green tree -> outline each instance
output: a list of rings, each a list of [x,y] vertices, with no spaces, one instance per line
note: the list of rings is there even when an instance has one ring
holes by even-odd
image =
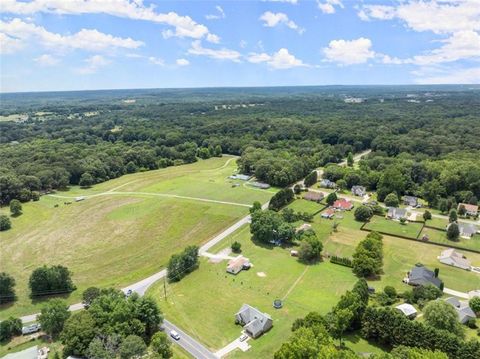
[[[234,241],[231,246],[231,249],[233,253],[240,253],[241,251],[241,243],[237,242],[239,241]]]
[[[163,359],[167,359],[172,357],[173,353],[171,348],[171,344],[167,337],[167,335],[163,332],[158,332],[153,335],[153,336],[150,343],[150,347],[153,353],[157,354]]]
[[[390,298],[395,298],[397,297],[397,293],[396,289],[392,286],[385,286],[384,291],[385,294]]]
[[[96,324],[88,311],[81,311],[76,313],[75,313],[66,320],[61,333],[60,338],[61,341],[64,346],[63,351],[64,356],[86,357],[90,343],[94,338],[96,334],[95,328]]]
[[[300,194],[302,190],[301,191],[301,186],[299,184],[295,184],[293,188],[294,194],[298,195]]]
[[[5,231],[10,229],[11,227],[11,223],[10,218],[6,215],[0,215],[0,231]]]
[[[32,296],[39,296],[66,293],[70,292],[76,289],[71,278],[71,272],[65,267],[59,265],[48,267],[45,265],[34,270],[31,275],[29,281],[29,288],[30,286]]]
[[[9,318],[0,322],[0,342],[9,341],[12,337],[23,334],[22,333],[22,322],[19,318],[10,317]]]
[[[299,252],[299,259],[304,262],[310,262],[318,260],[321,258],[321,253],[323,249],[323,245],[317,237],[314,232],[310,232],[302,234],[301,241]]]
[[[373,212],[371,208],[367,206],[361,205],[363,206],[360,206],[355,209],[354,216],[357,221],[365,222],[369,221],[372,216],[373,216]]]
[[[250,214],[252,214],[257,211],[261,211],[262,210],[262,206],[260,202],[259,201],[255,201],[252,206],[251,208],[250,206]]]
[[[385,197],[384,202],[387,207],[398,207],[399,205],[399,199],[396,193],[392,192],[393,193],[390,193]]]
[[[80,187],[85,188],[91,187],[95,182],[95,181],[92,175],[88,172],[84,172],[81,176],[79,182]]]
[[[437,329],[444,330],[448,332],[453,333],[463,338],[464,333],[462,328],[458,321],[458,315],[455,309],[450,304],[440,300],[441,301],[433,301],[427,304],[423,310],[425,323]]]
[[[326,199],[327,204],[330,206],[332,206],[334,202],[338,199],[336,193],[334,192],[330,193],[329,193]]]
[[[448,359],[448,356],[442,352],[437,350],[433,351],[426,349],[403,346],[398,346],[393,349],[390,353],[393,359]]]
[[[39,316],[38,320],[41,325],[43,330],[49,335],[55,338],[62,332],[65,322],[69,318],[70,314],[68,307],[65,302],[59,299],[52,299],[43,307]]]
[[[334,312],[327,314],[326,319],[327,324],[329,332],[334,338],[339,340],[340,346],[344,345],[343,344],[342,339],[343,339],[343,335],[348,328],[351,324],[353,317],[353,313],[348,309],[338,309]]]
[[[318,174],[316,170],[313,171],[305,177],[304,181],[304,185],[307,187],[309,187],[313,185],[317,182],[318,178]]]
[[[90,306],[94,299],[95,299],[101,294],[101,290],[99,288],[95,287],[88,287],[82,294],[82,304],[88,309],[89,305]]]
[[[439,209],[441,213],[445,213],[449,210],[447,200],[443,198],[439,200],[438,209]]]
[[[447,238],[452,241],[457,241],[459,240],[459,236],[460,234],[458,225],[455,223],[453,222],[449,224],[447,230]]]
[[[432,215],[430,211],[426,210],[425,211],[423,214],[423,218],[425,222],[432,219]]]
[[[217,157],[222,157],[222,147],[220,145],[216,145],[214,151],[214,156]]]
[[[294,198],[294,194],[291,188],[285,188],[274,194],[274,195],[270,200],[269,205],[269,209],[271,209],[277,211],[279,210],[284,206],[290,203]]]
[[[347,164],[349,167],[353,167],[354,162],[354,158],[352,152],[349,152],[347,156]]]
[[[461,204],[460,206],[459,204],[458,211],[458,215],[463,216],[465,216],[467,212],[466,209],[465,205]]]
[[[336,183],[337,187],[341,190],[343,190],[347,189],[348,186],[346,181],[343,179],[339,179]]]
[[[449,215],[449,221],[450,223],[455,222],[458,220],[457,211],[455,209],[451,209],[453,210],[450,210]]]
[[[134,335],[128,335],[122,342],[120,346],[119,354],[121,359],[129,359],[140,358],[146,353],[147,347],[145,343],[141,337]]]
[[[9,274],[5,272],[1,272],[0,275],[0,304],[2,304],[16,300],[15,299],[15,279]]]
[[[469,302],[469,305],[472,310],[477,314],[477,317],[480,313],[480,297],[476,296],[472,298],[471,298]]]
[[[381,235],[375,232],[371,232],[367,237],[358,244],[354,254],[353,255],[353,272],[360,277],[371,277],[380,274],[383,266],[383,248]]]
[[[9,205],[10,211],[13,216],[17,216],[21,214],[22,212],[22,206],[19,200],[15,199],[14,199],[12,200],[11,200]]]

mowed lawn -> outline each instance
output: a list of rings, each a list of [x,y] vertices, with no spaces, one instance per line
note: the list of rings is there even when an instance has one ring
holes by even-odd
[[[477,251],[480,251],[480,235],[476,234],[469,239],[462,238],[460,237],[458,241],[455,242],[448,239],[445,230],[438,229],[424,228],[421,235],[422,237],[425,233],[429,237],[429,241],[446,245],[452,245],[460,247]]]
[[[422,228],[422,223],[411,222],[407,222],[404,224],[402,224],[398,221],[387,219],[383,217],[377,216],[373,216],[371,220],[366,224],[364,228],[369,230],[382,232],[387,233],[394,235],[398,235],[405,236],[411,238],[417,238],[419,233]]]
[[[271,315],[274,322],[273,329],[258,339],[249,341],[253,348],[246,352],[236,351],[228,356],[235,358],[269,358],[291,334],[291,326],[294,320],[305,315],[311,311],[318,311],[324,314],[328,312],[346,290],[351,289],[356,280],[348,268],[324,262],[309,266],[299,263],[295,258],[290,256],[289,249],[277,247],[266,247],[255,245],[250,239],[249,226],[244,226],[211,250],[212,253],[228,247],[233,240],[242,243],[242,254],[250,259],[253,266],[249,271],[242,271],[236,277],[225,272],[226,262],[212,263],[202,258],[200,268],[186,277],[181,282],[167,285],[167,300],[163,293],[163,282],[156,285],[146,294],[155,298],[164,312],[166,318],[173,321],[207,346],[213,351],[217,351],[240,336],[242,328],[234,323],[234,316],[243,304],[247,303]],[[346,343],[355,350],[356,346],[368,347],[370,352],[377,350],[357,337],[353,343]],[[284,308],[277,310],[272,307],[273,299],[284,299]]]
[[[78,202],[67,199],[44,196],[39,201],[23,204],[23,215],[12,219],[12,229],[1,234],[0,269],[15,276],[18,300],[12,305],[0,307],[0,320],[12,315],[32,314],[40,309],[42,301],[33,301],[29,298],[28,279],[33,269],[45,264],[63,264],[73,272],[73,279],[78,289],[66,298],[70,304],[79,301],[82,291],[90,286],[110,286],[121,287],[142,279],[162,269],[172,254],[191,244],[202,244],[249,212],[248,208],[243,206],[141,194],[121,194],[111,195],[107,193]],[[192,197],[247,204],[257,200],[265,203],[273,193],[249,189],[242,186],[234,187],[226,177],[236,169],[235,159],[229,157],[200,161],[194,164],[129,175],[83,190],[76,188],[66,192],[58,192],[57,195],[74,196],[111,191],[125,191],[129,185],[138,185],[137,189],[128,187],[128,191],[162,193],[152,188],[147,191],[145,187],[161,186],[162,182],[175,183],[177,187],[170,188],[170,194],[185,195],[185,185]],[[7,208],[1,208],[2,213],[7,213]],[[67,206],[64,202],[73,202]],[[217,191],[212,190],[216,185]]]

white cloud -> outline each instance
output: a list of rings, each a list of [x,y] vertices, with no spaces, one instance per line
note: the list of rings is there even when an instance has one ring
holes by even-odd
[[[330,41],[329,46],[323,49],[323,52],[327,61],[334,62],[345,65],[349,65],[365,63],[370,59],[375,58],[375,53],[372,49],[371,51],[372,43],[370,39],[362,37],[354,40],[334,40]]]
[[[155,65],[164,66],[165,64],[164,60],[161,58],[159,58],[151,56],[149,57],[148,58],[149,62]]]
[[[412,73],[418,77],[414,81],[419,84],[476,84],[480,83],[480,67],[476,67],[472,68],[462,69],[457,70],[447,69],[432,69],[428,68]]]
[[[239,45],[241,48],[245,48],[247,45],[248,44],[247,41],[243,40],[241,40],[239,44]]]
[[[205,25],[199,24],[188,16],[181,16],[174,12],[164,13],[156,13],[153,5],[147,6],[143,4],[143,0],[33,0],[29,2],[14,0],[2,0],[2,5],[1,12],[14,14],[29,15],[37,13],[51,13],[65,15],[76,15],[89,13],[94,14],[102,13],[118,17],[148,21],[166,25],[174,27],[166,32],[167,37],[187,37],[196,39],[205,38],[210,34],[208,29]]]
[[[204,48],[201,44],[200,40],[196,40],[192,42],[192,46],[188,51],[189,54],[202,56],[206,56],[214,59],[225,60],[230,60],[236,62],[240,62],[241,54],[237,51],[224,48],[218,49]]]
[[[84,74],[91,74],[96,72],[101,68],[106,66],[112,62],[100,55],[94,55],[84,60],[86,64],[86,66],[79,69],[78,70],[79,73]]]
[[[336,7],[344,8],[344,6],[341,0],[327,0],[321,1],[317,0],[317,5],[318,7],[323,13],[328,14],[332,14],[336,12]]]
[[[222,19],[226,18],[225,12],[221,6],[218,5],[214,8],[217,10],[217,14],[209,14],[204,17],[208,20],[215,20]]]
[[[35,62],[42,66],[53,66],[59,63],[60,60],[48,54],[44,54],[34,59]]]
[[[441,41],[444,45],[425,54],[414,56],[412,62],[419,65],[428,65],[456,61],[462,59],[475,58],[480,59],[480,34],[473,31],[462,31],[455,33],[447,39]]]
[[[293,55],[289,53],[288,49],[282,48],[271,55],[264,53],[250,53],[246,60],[252,63],[267,63],[271,68],[276,69],[287,69],[297,67],[304,67],[309,66],[301,61],[303,60],[298,59]]]
[[[260,20],[264,21],[264,26],[269,27],[275,27],[275,26],[283,24],[291,29],[295,30],[296,31],[301,34],[305,31],[304,29],[299,27],[296,23],[289,19],[287,15],[284,13],[278,12],[280,13],[273,13],[269,11],[268,11],[264,13],[263,13],[259,19]]]
[[[480,30],[480,4],[478,0],[459,0],[455,1],[439,0],[422,1],[416,0],[402,1],[396,6],[372,5],[365,5],[360,8],[358,14],[361,19],[366,21],[372,19],[385,20],[398,19],[404,22],[406,26],[416,31],[431,31],[438,34],[442,34],[470,30]]]
[[[81,49],[89,51],[102,51],[120,48],[129,49],[135,49],[145,44],[143,42],[134,40],[130,38],[125,38],[115,37],[109,34],[106,34],[94,29],[83,29],[72,35],[64,35],[50,32],[43,27],[28,23],[17,18],[8,22],[0,21],[0,31],[2,38],[7,38],[7,46],[13,47],[18,50],[25,46],[28,41],[33,40],[39,42],[42,46],[53,49],[57,51],[62,51],[70,49]]]
[[[187,59],[181,58],[176,60],[176,64],[179,66],[188,66],[190,63]]]
[[[22,40],[15,37],[8,36],[8,35],[2,32],[0,32],[0,54],[11,54],[21,50],[24,46],[25,45],[23,41]]]

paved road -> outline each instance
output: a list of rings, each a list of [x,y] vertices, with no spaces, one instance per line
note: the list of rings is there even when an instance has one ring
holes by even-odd
[[[180,346],[192,355],[195,359],[218,359],[218,357],[208,349],[201,344],[172,323],[165,319],[164,320],[164,329],[167,334],[169,339]],[[180,340],[174,340],[169,334],[170,330],[175,330],[180,336]]]
[[[457,297],[465,299],[469,299],[469,295],[467,293],[461,292],[447,288],[444,288],[443,291],[446,294],[452,295]]]

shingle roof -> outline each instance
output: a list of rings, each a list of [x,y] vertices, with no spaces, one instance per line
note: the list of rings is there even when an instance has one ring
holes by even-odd
[[[249,331],[254,336],[256,336],[264,331],[268,330],[269,322],[271,319],[270,315],[261,312],[257,309],[247,304],[243,304],[240,310],[236,315],[236,317],[241,319],[241,323],[245,325],[245,329]]]
[[[399,219],[400,218],[406,218],[407,214],[407,210],[406,209],[391,207],[389,207],[388,210],[388,216],[390,217]]]
[[[416,266],[410,271],[409,278],[409,283],[416,285],[424,285],[431,284],[439,288],[441,284],[441,280],[435,276],[434,272],[430,270],[423,266]]]
[[[470,236],[474,235],[477,231],[477,227],[473,224],[467,223],[463,223],[461,222],[457,224],[461,235],[465,235]]]

